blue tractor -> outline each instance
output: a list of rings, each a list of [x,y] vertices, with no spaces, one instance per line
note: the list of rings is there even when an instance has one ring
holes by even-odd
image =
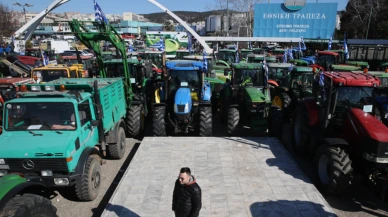
[[[204,70],[204,66],[202,62],[191,60],[173,60],[166,63],[162,81],[155,90],[155,100],[153,104],[152,114],[152,130],[154,136],[167,136],[167,134],[187,133],[191,131],[197,131],[200,136],[212,136],[212,117],[211,90],[210,83],[204,80],[205,75]]]

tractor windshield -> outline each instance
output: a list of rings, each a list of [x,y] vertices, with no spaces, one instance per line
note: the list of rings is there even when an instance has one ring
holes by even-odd
[[[182,82],[187,82],[189,88],[200,88],[200,73],[199,71],[191,70],[173,70],[170,72],[171,78],[171,89],[174,89],[181,86],[182,84]]]
[[[11,131],[34,130],[75,130],[76,126],[75,111],[73,103],[63,102],[31,102],[29,103],[9,103],[6,105],[5,124],[5,129]]]
[[[253,53],[253,51],[242,51],[240,54],[240,59],[246,59],[248,55]]]
[[[336,95],[337,103],[337,107],[340,110],[354,107],[362,109],[366,112],[372,112],[370,107],[370,110],[369,107],[365,108],[365,106],[369,106],[373,105],[372,95],[373,91],[373,87],[338,87],[336,92],[334,94]]]
[[[255,86],[264,86],[264,73],[262,69],[237,69],[235,73],[236,79],[236,83],[238,84],[242,84],[244,85],[248,83],[252,83]]]
[[[230,52],[220,51],[218,54],[218,59],[221,60],[232,63],[234,63],[236,58],[235,56],[235,52]]]
[[[332,55],[320,55],[317,62],[320,66],[325,67],[326,70],[329,70],[329,68],[332,64],[333,65],[337,64],[337,60],[336,56]]]
[[[313,82],[313,73],[307,73],[293,72],[295,73],[291,73],[291,87],[294,89],[311,88],[312,88]]]

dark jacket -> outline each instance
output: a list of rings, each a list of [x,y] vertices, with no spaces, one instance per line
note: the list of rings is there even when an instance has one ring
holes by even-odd
[[[192,180],[189,184],[181,185],[178,179],[176,180],[173,195],[172,210],[175,211],[176,216],[183,217],[198,217],[199,215],[200,210],[202,206],[201,197],[201,189],[197,183],[195,179],[192,175]]]

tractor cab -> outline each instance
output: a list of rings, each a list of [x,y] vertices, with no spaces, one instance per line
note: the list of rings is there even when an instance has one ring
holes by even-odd
[[[221,116],[221,120],[228,123],[228,134],[232,134],[236,131],[239,124],[245,125],[257,129],[262,130],[267,129],[267,118],[270,105],[271,105],[268,83],[268,79],[266,70],[263,64],[253,63],[236,63],[232,65],[232,74],[231,81],[227,82],[221,91],[220,97],[221,103],[220,110]]]
[[[165,54],[161,51],[146,51],[141,55],[139,55],[142,59],[151,61],[151,63],[157,67],[159,69],[161,69],[163,65],[163,54]]]
[[[227,49],[221,49],[218,51],[217,58],[219,60],[220,60],[224,61],[229,64],[236,63],[237,50]]]
[[[253,54],[253,50],[251,49],[241,49],[240,52],[240,61],[241,61],[245,62],[247,59],[247,57],[249,54]]]
[[[331,70],[331,67],[337,67],[337,71],[342,71],[343,69],[340,67],[347,66],[353,66],[359,68],[362,70],[369,67],[368,63],[367,62],[357,61],[346,61],[345,55],[343,51],[341,50],[332,50],[328,51],[320,51],[319,50],[317,59],[316,64],[312,65],[318,68],[322,68],[326,71]],[[345,71],[351,71],[353,70],[343,70]]]
[[[32,80],[33,78],[36,83],[42,83],[52,81],[61,78],[83,78],[84,76],[84,70],[81,68],[77,66],[73,65],[74,66],[60,65],[52,66],[48,65],[43,67],[34,68],[31,75],[32,75]]]
[[[60,63],[69,66],[76,66],[83,69],[84,71],[84,76],[87,77],[92,77],[94,73],[93,72],[93,65],[94,61],[92,57],[90,56],[80,56],[78,60],[77,56],[60,56]]]
[[[287,75],[287,74],[291,68],[292,63],[268,63],[269,74],[268,75],[270,80],[271,80],[275,82],[278,78],[279,77]],[[273,86],[279,86],[279,83],[273,83],[270,81],[270,85]]]
[[[276,58],[277,57],[263,56],[265,55],[252,54],[248,54],[247,57],[247,63],[263,63],[264,59],[267,63],[273,63],[278,62]]]
[[[252,53],[255,54],[260,55],[264,55],[265,56],[269,53],[267,51],[261,48],[254,48]]]

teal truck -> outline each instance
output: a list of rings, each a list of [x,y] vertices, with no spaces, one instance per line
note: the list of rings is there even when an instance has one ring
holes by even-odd
[[[126,101],[123,79],[119,78],[89,78],[79,79],[63,78],[42,84],[29,84],[19,86],[18,98],[6,102],[4,106],[3,119],[3,133],[0,139],[0,173],[4,175],[11,173],[19,173],[26,177],[28,182],[37,182],[49,188],[74,187],[78,199],[82,201],[90,201],[95,199],[98,195],[102,179],[101,169],[102,159],[107,156],[114,159],[124,158],[127,126],[124,120],[128,107]]]
[[[0,179],[0,216],[5,217],[36,217],[40,216],[49,217],[57,217],[57,209],[53,206],[51,202],[47,197],[50,192],[46,192],[46,187],[40,183],[27,181],[27,178],[19,174],[9,174]]]

